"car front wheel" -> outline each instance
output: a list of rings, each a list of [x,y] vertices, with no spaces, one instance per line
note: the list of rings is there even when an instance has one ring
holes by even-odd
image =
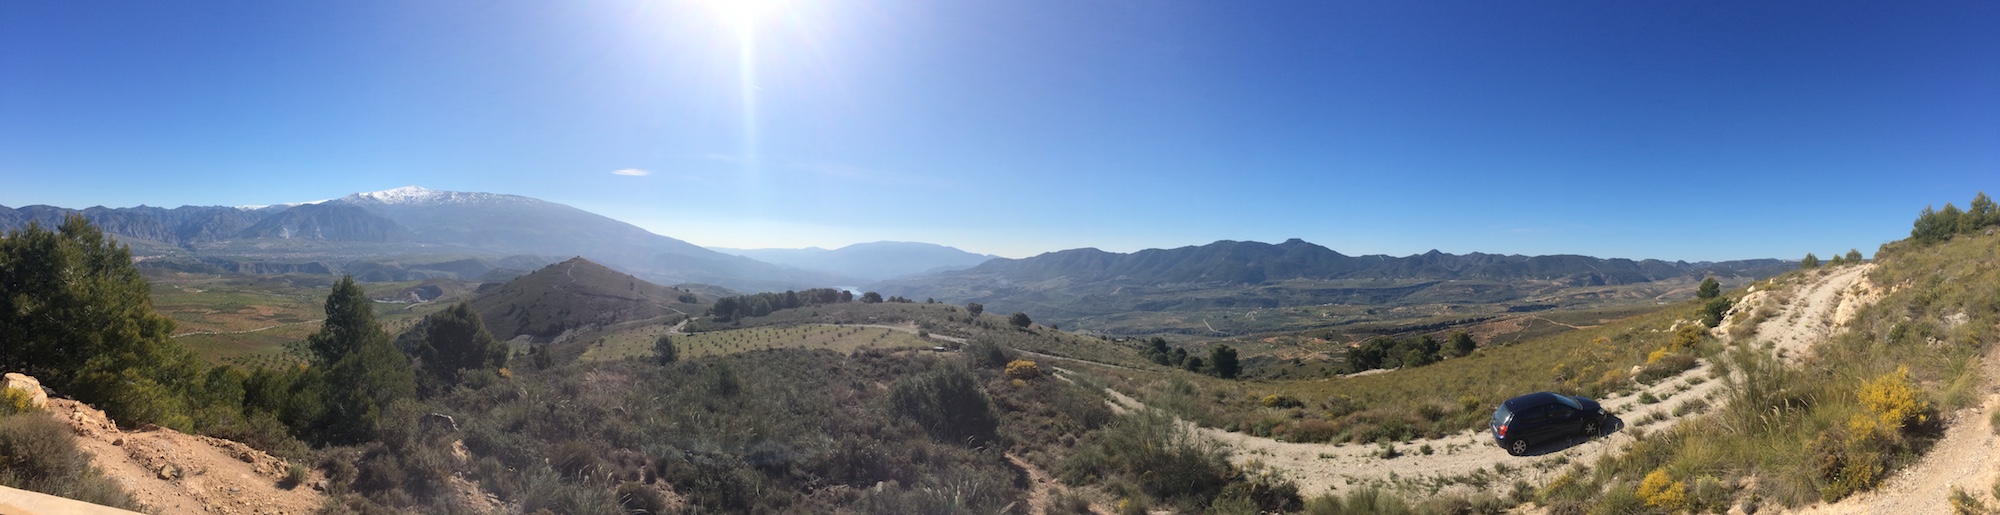
[[[1587,438],[1592,438],[1600,436],[1600,422],[1595,420],[1587,421],[1582,427],[1582,433]]]

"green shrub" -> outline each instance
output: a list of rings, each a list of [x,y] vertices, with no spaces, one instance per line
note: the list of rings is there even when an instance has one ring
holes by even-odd
[[[1991,512],[1979,499],[1969,494],[1957,486],[1953,486],[1948,500],[1954,515],[1987,515]]]
[[[625,513],[647,515],[664,513],[666,506],[665,501],[656,489],[638,482],[621,482],[613,493]]]
[[[1590,513],[1611,515],[1616,514],[1645,513],[1648,507],[1647,500],[1641,497],[1630,483],[1619,485],[1614,485],[1599,498],[1590,509]]]
[[[1699,312],[1702,325],[1711,328],[1718,326],[1727,312],[1733,307],[1733,303],[1728,297],[1715,297],[1704,301]]]
[[[995,440],[998,421],[992,410],[990,401],[970,372],[954,363],[947,363],[923,374],[897,382],[891,387],[889,402],[896,412],[914,421],[939,441],[974,446],[981,445]]]
[[[1093,484],[1116,478],[1132,481],[1147,495],[1160,499],[1206,505],[1220,493],[1236,473],[1228,461],[1229,449],[1222,444],[1186,431],[1171,417],[1154,410],[1144,410],[1118,419],[1078,445],[1059,467],[1059,475],[1070,484]]]
[[[1701,476],[1689,488],[1687,501],[1690,511],[1697,512],[1725,513],[1728,509],[1730,504],[1730,492],[1728,487],[1720,480],[1712,476]]]
[[[1658,359],[1645,365],[1634,379],[1643,384],[1650,384],[1694,368],[1699,365],[1698,358],[1692,354],[1685,352],[1662,354]]]
[[[1413,513],[1412,508],[1402,499],[1389,492],[1373,486],[1366,486],[1350,490],[1345,496],[1323,495],[1305,502],[1303,513],[1310,515],[1407,515]]]
[[[1288,395],[1274,394],[1263,397],[1260,401],[1264,406],[1274,408],[1287,408],[1302,407],[1303,403],[1297,399]]]
[[[1240,501],[1249,508],[1246,513],[1286,513],[1299,510],[1303,505],[1296,483],[1264,467],[1260,463],[1252,462],[1243,468],[1240,473],[1242,480],[1230,483],[1224,488],[1215,504],[1220,505],[1228,501]]]

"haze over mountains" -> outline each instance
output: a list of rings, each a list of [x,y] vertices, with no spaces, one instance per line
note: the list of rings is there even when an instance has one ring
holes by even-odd
[[[657,284],[710,283],[746,292],[852,285],[910,298],[984,302],[997,310],[1024,310],[1061,320],[1108,313],[1335,304],[1391,304],[1421,302],[1513,302],[1572,288],[1627,285],[1715,276],[1740,279],[1761,278],[1792,267],[1790,262],[1771,259],[1692,263],[1563,255],[1537,256],[1428,253],[1403,257],[1380,255],[1349,256],[1296,238],[1280,243],[1220,241],[1206,245],[1115,254],[1091,248],[1058,251],[1023,259],[997,258],[930,243],[873,242],[832,249],[709,249],[569,206],[518,195],[432,190],[411,186],[315,202],[256,207],[104,208],[0,207],[0,229],[16,229],[31,221],[54,227],[69,213],[80,213],[131,246],[149,267],[252,273],[347,273],[370,282],[445,278],[497,282],[577,255]]]
[[[1278,244],[1230,241],[1169,249],[1152,249],[1126,254],[1087,248],[1048,253],[1024,259],[995,259],[971,268],[886,281],[872,286],[883,294],[957,302],[981,302],[998,311],[1029,310],[1063,320],[1136,311],[1167,311],[1241,307],[1258,308],[1326,304],[1398,304],[1422,302],[1490,303],[1523,300],[1572,288],[1624,285],[1716,276],[1728,279],[1763,278],[1793,268],[1792,262],[1769,259],[1694,263],[1653,260],[1606,259],[1572,255],[1531,256],[1482,254],[1451,255],[1436,251],[1404,257],[1380,255],[1351,256],[1293,238]]]
[[[236,271],[334,273],[388,259],[408,263],[429,260],[458,261],[469,257],[534,261],[545,264],[580,255],[658,283],[706,283],[747,290],[782,289],[860,282],[853,279],[780,266],[717,252],[569,206],[516,195],[440,191],[411,186],[318,202],[264,207],[92,208],[77,210],[46,206],[0,209],[0,228],[14,229],[33,221],[52,228],[70,213],[80,213],[134,248],[135,255],[188,265],[194,262]]]
[[[738,249],[709,247],[715,251],[752,258],[761,261],[805,269],[825,271],[839,275],[874,281],[932,272],[939,272],[969,268],[998,256],[971,253],[952,247],[928,243],[881,241],[855,244],[831,250],[815,247],[799,249]]]

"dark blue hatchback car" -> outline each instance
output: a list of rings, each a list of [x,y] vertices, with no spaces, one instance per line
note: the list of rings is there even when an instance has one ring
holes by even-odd
[[[1538,392],[1509,399],[1501,404],[1492,417],[1490,428],[1497,443],[1513,455],[1525,454],[1531,444],[1574,435],[1597,437],[1610,415],[1595,401],[1584,397],[1569,396],[1548,392]]]

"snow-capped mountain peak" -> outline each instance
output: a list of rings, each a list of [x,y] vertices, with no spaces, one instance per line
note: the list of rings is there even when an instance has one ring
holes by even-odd
[[[412,185],[385,190],[353,194],[356,200],[363,199],[390,204],[408,203],[432,200],[442,195],[447,195],[451,193],[432,190],[418,186]]]
[[[533,200],[522,197],[489,193],[444,191],[428,189],[418,186],[406,186],[387,190],[351,194],[339,200],[346,203],[361,205],[423,205],[481,203],[500,201],[518,201]]]

